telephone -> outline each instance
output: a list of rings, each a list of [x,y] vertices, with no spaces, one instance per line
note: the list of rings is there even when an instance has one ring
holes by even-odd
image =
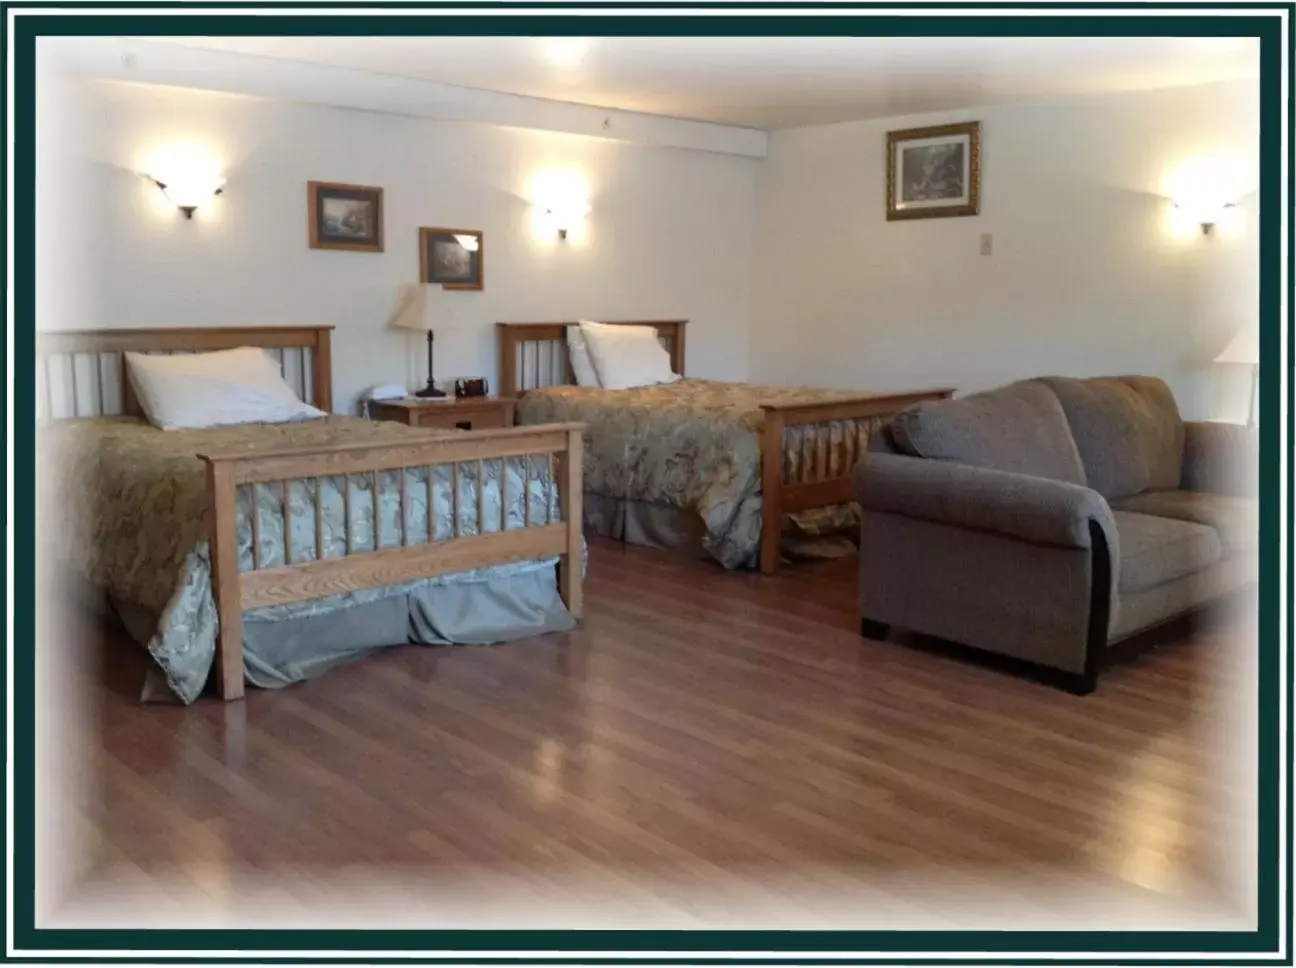
[[[360,414],[364,418],[372,419],[372,403],[389,400],[402,399],[408,396],[408,392],[403,386],[395,385],[377,385],[364,392],[359,402]]]

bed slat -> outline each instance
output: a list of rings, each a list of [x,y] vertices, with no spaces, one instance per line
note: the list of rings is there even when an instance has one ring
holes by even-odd
[[[523,509],[524,527],[531,527],[531,494],[529,485],[531,477],[531,458],[529,455],[523,458]]]
[[[44,379],[46,395],[46,417],[51,420],[55,418],[54,405],[54,393],[50,358],[47,354],[44,359]]]
[[[553,489],[555,480],[554,463],[551,455],[546,455],[546,475],[544,496],[545,502],[545,524],[553,523],[554,518]]]
[[[460,514],[460,480],[459,463],[455,462],[451,464],[452,472],[452,537],[461,537]]]
[[[435,487],[436,465],[429,465],[427,483],[427,530],[429,542],[436,540],[436,500]]]
[[[291,480],[283,480],[282,485],[282,509],[284,544],[284,565],[291,565],[293,561],[292,532],[291,497]]]
[[[316,478],[314,482],[315,545],[316,549],[316,560],[321,561],[325,558],[323,491],[326,478]]]
[[[129,380],[126,354],[123,352],[118,355],[118,373],[121,414],[128,416],[136,415],[137,406]]]
[[[350,475],[346,474],[342,476],[343,488],[343,505],[345,536],[345,555],[350,556],[353,551],[353,524]]]
[[[257,570],[261,567],[260,554],[260,483],[252,483],[250,492],[251,500],[251,520],[252,566],[253,570]]]
[[[72,399],[72,418],[80,417],[80,396],[78,386],[79,382],[77,378],[77,366],[78,354],[73,353],[69,355],[69,370],[71,383]]]
[[[101,354],[95,353],[92,356],[93,363],[92,378],[96,411],[93,415],[102,416],[106,414],[106,405],[103,393],[102,364]]]
[[[396,470],[399,475],[400,488],[399,497],[400,529],[400,539],[402,547],[408,547],[408,528],[407,524],[408,504],[408,488],[406,468],[401,467]]]
[[[508,493],[508,458],[501,458],[501,486],[500,484],[501,495],[500,532],[508,531],[507,523]]]
[[[475,522],[476,534],[480,535],[485,533],[484,508],[484,488],[485,466],[483,459],[477,459],[476,499],[476,517]]]

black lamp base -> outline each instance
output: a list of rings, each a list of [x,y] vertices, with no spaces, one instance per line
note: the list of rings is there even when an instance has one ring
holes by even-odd
[[[428,378],[427,385],[422,389],[415,392],[414,396],[420,398],[442,398],[446,396],[445,392],[436,387],[433,380],[434,364],[433,356],[434,336],[433,331],[429,329],[426,336],[428,361],[427,372]]]

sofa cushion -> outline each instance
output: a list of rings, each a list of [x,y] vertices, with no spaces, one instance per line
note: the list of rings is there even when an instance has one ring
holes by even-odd
[[[1125,376],[1082,379],[1046,376],[1038,380],[1055,391],[1064,410],[1084,467],[1088,485],[1110,500],[1131,496],[1145,491],[1171,489],[1180,484],[1185,430],[1173,395],[1165,382],[1155,377]]]
[[[1113,509],[1163,517],[1206,525],[1217,531],[1226,555],[1232,555],[1255,550],[1258,543],[1259,518],[1257,501],[1208,493],[1174,490],[1149,492],[1112,503]]]
[[[1118,591],[1123,592],[1139,592],[1200,571],[1222,559],[1222,546],[1217,532],[1211,527],[1186,521],[1127,511],[1115,511],[1113,515],[1119,544],[1119,574]]]
[[[1083,465],[1059,401],[1047,387],[1032,381],[1026,381],[956,399],[923,403],[896,416],[889,425],[890,439],[899,452],[910,456],[953,461],[983,468],[1024,474],[1082,485],[1086,483]]]

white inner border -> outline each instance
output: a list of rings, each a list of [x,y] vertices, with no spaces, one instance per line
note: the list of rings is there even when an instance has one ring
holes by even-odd
[[[969,204],[971,189],[972,137],[968,134],[958,134],[926,138],[917,138],[910,140],[899,140],[894,143],[895,197],[895,209],[900,210],[939,208]],[[940,199],[905,201],[900,197],[903,183],[903,158],[905,150],[960,142],[964,147],[962,174],[964,190],[959,196]]]
[[[323,952],[308,950],[69,950],[15,949],[13,933],[13,814],[14,687],[13,648],[6,655],[8,686],[6,761],[7,807],[6,885],[7,889],[6,948],[9,957],[46,958],[82,962],[99,958],[129,958],[147,961],[188,958],[345,959],[505,958],[517,961],[538,961],[568,957],[609,960],[651,958],[685,961],[700,958],[745,961],[795,957],[795,951],[742,952],[520,951],[369,951]],[[987,9],[879,9],[862,12],[869,17],[1013,16],[1198,17],[1242,16],[1274,18],[1281,23],[1281,204],[1271,211],[1281,217],[1279,283],[1281,360],[1287,359],[1289,341],[1286,329],[1289,302],[1288,247],[1290,158],[1287,149],[1291,106],[1288,102],[1288,11],[1238,7],[1225,10],[1068,9],[1064,10]],[[538,13],[551,18],[688,16],[699,17],[754,16],[840,17],[861,15],[861,11],[775,7],[692,10],[603,9],[594,11],[527,8],[428,11],[335,6],[297,9],[167,9],[166,16],[246,16],[250,15],[491,17]],[[1289,696],[1289,673],[1285,650],[1289,626],[1288,519],[1286,509],[1290,482],[1284,474],[1279,483],[1279,586],[1280,696],[1278,874],[1280,950],[1268,957],[1285,961],[1289,888],[1285,866],[1288,770],[1287,724]],[[1006,957],[1067,962],[1129,958],[1177,963],[1235,958],[1260,961],[1266,956],[1252,952],[1170,953],[1142,952],[948,952],[936,952],[936,957],[993,962]],[[156,9],[30,8],[8,10],[7,79],[8,124],[6,134],[12,160],[14,141],[14,27],[19,16],[154,16]],[[14,345],[12,324],[8,333],[7,512],[13,522]],[[14,175],[11,161],[6,181],[9,204],[6,222],[8,287],[5,307],[14,321]],[[806,956],[823,960],[890,961],[933,956],[929,951],[879,953],[805,951]],[[1284,472],[1289,458],[1286,436],[1290,418],[1286,401],[1291,373],[1279,370],[1279,420],[1280,458]],[[7,592],[6,632],[13,643],[14,536],[11,528],[6,532]]]

